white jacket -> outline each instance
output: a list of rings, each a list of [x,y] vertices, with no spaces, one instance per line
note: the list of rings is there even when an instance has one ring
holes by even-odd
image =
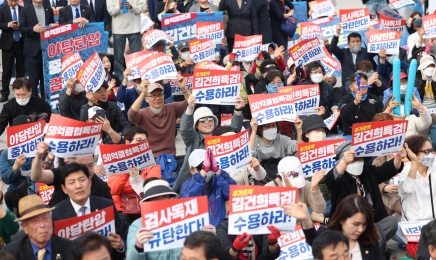
[[[112,34],[129,34],[140,33],[141,19],[141,13],[145,11],[146,5],[145,0],[129,0],[129,2],[132,7],[125,15],[119,5],[119,0],[107,0],[107,9],[109,13],[112,17]]]
[[[251,185],[248,177],[250,174],[254,177],[253,178],[259,181],[263,180],[265,178],[266,174],[265,170],[261,165],[259,171],[256,171],[252,168],[248,166],[244,167],[238,171],[230,173],[231,178],[233,178],[238,185]]]
[[[430,127],[432,122],[432,118],[427,109],[426,108],[424,113],[420,114],[420,117],[417,117],[413,114],[410,115],[405,119],[408,120],[408,128],[406,133],[406,137],[408,137],[414,135],[418,135],[420,131],[424,130]]]

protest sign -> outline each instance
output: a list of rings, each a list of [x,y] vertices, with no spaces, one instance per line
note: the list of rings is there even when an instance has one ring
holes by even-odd
[[[342,9],[338,12],[340,12],[340,21],[342,28],[343,31],[348,31],[350,32],[362,30],[366,30],[370,25],[370,19],[369,12],[368,8],[359,8],[357,9]]]
[[[352,124],[352,138],[350,150],[351,150],[356,152],[356,157],[370,157],[387,155],[397,153],[403,146],[407,130],[408,120],[397,120],[395,121],[372,122]]]
[[[62,220],[54,221],[54,234],[65,239],[74,240],[89,231],[92,231],[100,234],[104,236],[109,236],[109,232],[115,233],[116,231],[114,216],[114,206],[111,206],[104,209],[92,212],[89,214],[85,215]]]
[[[324,120],[324,122],[326,126],[330,131],[336,123],[340,115],[340,110],[338,110],[340,109],[336,110],[336,112],[334,112],[331,116]]]
[[[219,70],[226,70],[225,68],[213,62],[208,60],[205,60],[200,62],[195,66],[194,70],[198,69],[202,69]]]
[[[192,40],[188,42],[189,46],[190,57],[194,60],[194,64],[204,60],[215,60],[215,51],[212,40],[210,39],[200,39],[198,40]]]
[[[400,31],[388,31],[376,30],[372,30],[367,33],[368,41],[368,48],[367,46],[368,53],[379,53],[382,49],[386,49],[386,54],[399,55],[400,39]]]
[[[245,185],[230,185],[229,200],[228,234],[233,235],[240,235],[244,233],[255,235],[266,234],[271,233],[266,226],[273,225],[282,232],[293,232],[296,224],[296,219],[285,215],[281,206],[291,203],[298,203],[298,189],[290,187],[255,186]]]
[[[198,69],[194,69],[192,92],[196,97],[195,103],[202,104],[232,105],[237,105],[236,99],[240,94],[240,89],[242,74],[240,71],[214,70]]]
[[[142,62],[141,61],[154,54],[155,54],[159,53],[156,51],[151,51],[143,50],[145,51],[141,51],[130,54],[126,56],[125,55],[126,68],[130,68],[132,73],[128,76],[128,80],[132,80],[134,79],[141,78],[141,75],[139,71],[138,64]]]
[[[45,32],[41,33],[42,56],[44,71],[44,85],[47,103],[51,106],[53,113],[59,113],[59,108],[58,104],[59,94],[64,91],[62,77],[62,57],[71,53],[78,52],[83,60],[87,60],[95,51],[99,53],[107,53],[108,45],[108,41],[109,33],[104,31],[104,22],[99,23],[89,23],[83,28],[78,28],[78,24],[67,24],[49,28]]]
[[[400,20],[405,18],[402,16],[396,11],[392,9],[391,8],[390,6],[386,6],[386,7],[378,11],[378,14],[393,19]]]
[[[61,86],[57,85],[53,85],[54,89],[51,89],[51,92],[53,92],[61,90],[62,88],[67,88],[67,82],[70,77],[76,78],[77,73],[82,65],[83,65],[83,61],[78,52],[75,52],[70,54],[66,55],[61,58],[62,68],[62,84]]]
[[[236,134],[227,136],[205,136],[206,149],[210,148],[212,150],[218,164],[221,170],[224,170],[229,173],[236,172],[249,165],[249,160],[251,157],[251,150],[249,144],[250,138],[248,129]]]
[[[436,38],[436,12],[435,14],[427,15],[423,16],[422,19],[423,28],[425,31],[423,38]]]
[[[341,65],[339,61],[330,54],[328,50],[324,46],[324,51],[326,55],[326,57],[322,59],[321,60],[321,64],[323,67],[326,73],[326,75],[331,76],[333,75],[335,71],[340,70],[341,70]]]
[[[174,79],[170,79],[169,82],[171,87],[172,93],[172,95],[184,95],[177,83],[178,82]],[[193,74],[185,74],[181,75],[186,79],[186,81],[185,85],[187,89],[187,90],[191,90],[192,86],[193,78]]]
[[[380,30],[391,31],[397,31],[401,32],[401,35],[405,35],[404,34],[406,30],[406,20],[402,19],[403,18],[399,19],[389,17],[382,14],[380,14]]]
[[[222,41],[224,37],[224,23],[222,22],[197,22],[196,25],[196,31],[197,39],[210,39],[212,40],[214,44],[222,44]]]
[[[221,126],[228,126],[232,123],[231,122],[233,115],[231,114],[221,114]]]
[[[298,260],[303,259],[313,259],[312,250],[310,246],[306,241],[304,233],[302,229],[301,225],[296,225],[295,229],[293,233],[286,233],[281,236],[278,240],[278,244],[281,249],[280,255],[276,260],[294,259]],[[314,227],[317,229],[320,227],[319,223],[314,223]]]
[[[44,120],[15,126],[10,126],[6,128],[7,141],[8,153],[8,160],[16,159],[18,157],[23,154],[28,158],[34,157],[36,153],[36,148],[38,143],[44,140],[44,135],[43,131],[46,124]]]
[[[98,144],[98,140],[100,137],[102,129],[102,123],[97,123],[83,122],[64,117],[56,114],[51,114],[50,120],[47,132],[44,141],[49,143],[49,153],[61,158],[75,157],[77,156],[90,155],[94,154],[95,149]]]
[[[293,101],[297,115],[304,115],[317,114],[317,110],[315,110],[319,105],[320,96],[319,85],[317,84],[313,84],[309,85],[292,86],[280,87],[278,89],[278,93],[283,94],[289,95],[290,99]]]
[[[302,165],[304,174],[308,177],[312,177],[315,172],[323,169],[327,172],[332,169],[336,166],[336,149],[339,145],[348,140],[345,138],[339,138],[341,139],[325,140],[316,142],[302,143],[298,143],[298,157]]]
[[[172,42],[171,38],[165,32],[161,30],[155,29],[151,29],[153,30],[150,30],[142,36],[142,40],[143,40],[145,44],[145,48],[148,50],[151,50],[153,46],[154,45],[158,42],[162,40],[166,42],[164,43]]]
[[[412,7],[412,9],[415,5],[416,4],[414,0],[390,0],[389,5],[390,7],[394,9],[399,10],[406,7]]]
[[[154,235],[149,241],[150,242],[144,244],[144,252],[159,251],[177,248],[182,248],[186,237],[194,232],[199,230],[204,226],[209,224],[208,200],[206,196],[199,197],[194,197],[178,199],[142,202],[141,204],[142,227],[153,231]]]
[[[232,53],[236,53],[236,60],[239,61],[243,61],[250,62],[256,60],[256,59],[259,54],[262,43],[262,35],[243,36],[236,33],[234,41],[234,45]]]
[[[132,144],[99,144],[100,154],[102,161],[104,167],[107,175],[116,174],[129,173],[129,167],[137,167],[138,170],[141,170],[156,164],[148,141],[144,141],[144,142]]]
[[[300,33],[303,40],[307,40],[315,38],[319,39],[320,42],[323,42],[324,35],[323,37],[322,31],[320,26],[312,23],[310,22],[304,22],[300,23]]]
[[[311,11],[312,11],[311,17],[314,18],[316,18],[326,16],[333,16],[335,11],[334,6],[331,0],[315,0],[317,1],[312,1],[308,3]]]
[[[146,79],[153,83],[165,79],[176,79],[178,74],[171,57],[163,53],[156,53],[151,55],[144,59],[137,65],[142,79]]]
[[[326,57],[326,54],[320,40],[317,38],[313,39],[304,40],[289,49],[289,52],[294,61],[297,66],[304,66],[313,61],[320,60]]]
[[[426,225],[429,221],[429,220],[425,221],[421,221],[405,222],[400,222],[399,224],[403,233],[405,236],[408,242],[417,243],[419,242],[422,228],[422,226]]]
[[[89,92],[93,93],[99,89],[105,80],[106,72],[104,68],[101,60],[97,52],[94,52],[82,65],[77,72],[76,78],[85,89],[88,93]]]
[[[290,95],[288,94],[285,95],[277,93],[278,94],[261,94],[249,95],[248,98],[252,115],[258,121],[258,125],[262,125],[280,121],[286,121],[293,122],[295,121],[296,111],[293,101]]]
[[[154,22],[146,15],[147,14],[141,13],[141,34],[142,34],[148,29],[152,26],[153,26]]]
[[[47,184],[39,182],[36,182],[37,189],[37,193],[41,198],[45,204],[48,204],[50,201],[51,200],[54,189],[54,187],[53,185],[49,186]]]

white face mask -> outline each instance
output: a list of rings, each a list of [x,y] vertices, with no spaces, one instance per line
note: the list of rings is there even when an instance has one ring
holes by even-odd
[[[16,102],[21,106],[24,106],[28,104],[30,100],[30,97],[29,97],[22,99],[16,98]]]
[[[322,81],[323,75],[324,74],[317,73],[316,74],[312,74],[310,77],[313,83],[320,83]]]
[[[181,52],[181,56],[182,60],[188,60],[186,59],[190,58],[190,54],[189,51],[187,51],[182,53]]]
[[[275,139],[277,135],[277,128],[269,128],[271,129],[264,130],[262,134],[265,139],[270,140],[270,141],[275,140]]]
[[[85,90],[81,84],[75,84],[75,91],[79,93],[83,92]]]
[[[346,171],[350,174],[356,176],[357,176],[361,175],[363,171],[364,163],[363,161],[357,161],[352,163],[348,165],[347,164]]]
[[[432,67],[428,67],[424,69],[424,74],[428,77],[429,77],[433,76],[434,72],[434,68]]]
[[[270,54],[271,59],[274,59],[275,57],[275,55],[274,54]]]
[[[139,90],[140,94],[142,92],[141,85],[142,84],[136,84],[136,88],[138,92]]]
[[[405,94],[407,88],[407,84],[403,85],[400,85],[400,90],[401,94]]]
[[[325,139],[326,135],[325,131],[311,131],[309,134],[310,143],[311,142],[321,141]]]

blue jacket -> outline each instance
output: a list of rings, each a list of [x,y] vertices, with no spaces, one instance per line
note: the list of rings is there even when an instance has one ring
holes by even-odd
[[[12,191],[17,189],[20,184],[25,180],[31,178],[29,177],[25,177],[21,175],[21,170],[28,171],[30,171],[33,158],[26,158],[26,160],[23,166],[16,172],[13,171],[12,166],[14,165],[15,159],[9,160],[8,159],[8,149],[4,149],[0,157],[0,167],[1,177],[4,183],[9,185],[7,189]]]
[[[389,82],[391,77],[391,73],[393,69],[393,65],[385,61],[384,65],[379,62],[377,68],[377,73],[382,77],[382,81],[383,85],[388,86],[388,82]],[[401,61],[401,65],[400,67],[402,71],[407,74],[407,72],[409,68],[409,64],[403,61]]]
[[[116,95],[117,101],[124,103],[125,107],[125,111],[129,111],[130,108],[139,96],[135,88],[137,86],[128,89],[121,83],[118,90]],[[169,81],[168,83],[163,85],[164,89],[164,93],[165,99],[171,96],[172,95],[170,82],[169,84]],[[141,107],[141,109],[149,106],[148,102],[144,101],[143,100]]]
[[[387,104],[386,103],[392,95],[392,88],[390,88],[386,89],[383,93],[383,104]],[[422,101],[418,91],[416,87],[414,87],[413,95],[414,94],[416,96],[420,103],[422,103]]]
[[[214,175],[211,180],[211,183],[209,189],[205,189],[206,181],[206,177],[204,177],[198,172],[189,179],[184,182],[181,187],[180,198],[184,198],[198,196],[207,195],[208,199],[209,215],[211,224],[213,224],[217,228],[222,220],[226,218],[226,208],[225,203],[229,198],[229,185],[232,184],[236,185],[237,184],[230,176],[226,171],[222,170],[221,171],[220,175]]]

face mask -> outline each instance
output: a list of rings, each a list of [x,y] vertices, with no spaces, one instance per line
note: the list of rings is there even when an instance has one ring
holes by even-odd
[[[393,64],[393,62],[396,56],[393,55],[388,57],[387,58],[388,63]]]
[[[140,94],[142,92],[141,85],[140,84],[136,84],[136,88],[138,92],[139,90]]]
[[[96,105],[104,109],[106,109],[108,106],[108,101],[104,102],[99,100],[97,100]]]
[[[363,95],[361,101],[362,102],[366,100],[367,98],[367,93]],[[352,92],[351,93],[354,98],[356,98],[356,93]]]
[[[274,59],[275,57],[275,55],[274,54],[270,54],[271,59]]]
[[[433,164],[435,157],[436,156],[432,153],[430,153],[426,155],[420,158],[422,159],[420,160],[421,164],[427,167],[429,167]]]
[[[162,113],[161,112],[163,108],[163,107],[158,108],[154,108],[150,106],[150,109],[156,114]]]
[[[240,65],[232,65],[232,68],[231,66],[230,71],[240,71]]]
[[[327,134],[323,131],[311,131],[309,135],[310,142],[312,142],[321,141],[325,139],[326,135]]]
[[[284,86],[284,83],[279,83],[277,84],[269,84],[266,86],[268,93],[278,93],[278,87],[280,87]]]
[[[362,175],[361,174],[363,170],[364,164],[364,162],[362,161],[357,161],[352,163],[348,165],[347,164],[346,171],[350,174],[356,176]]]
[[[356,45],[354,46],[353,46],[350,48],[351,52],[356,54],[357,53],[361,51],[361,46],[360,45]]]
[[[269,128],[271,129],[264,130],[262,135],[263,135],[264,138],[271,141],[276,139],[277,133],[277,128]]]
[[[188,50],[187,52],[185,52],[181,53],[181,56],[182,60],[188,60],[186,59],[190,58],[190,54]]]
[[[206,183],[209,183],[212,178],[214,174],[213,172],[209,171],[207,174],[206,179]]]
[[[20,99],[16,98],[16,102],[21,106],[24,106],[28,104],[30,100],[30,97],[26,97],[28,98]]]
[[[424,69],[424,74],[428,77],[429,77],[433,76],[434,70],[434,68],[433,67],[429,67]]]
[[[403,85],[400,85],[400,91],[403,95],[405,93],[407,88],[407,84]]]
[[[323,75],[323,74],[318,73],[316,74],[312,74],[310,77],[313,83],[320,83],[322,81]]]
[[[81,84],[75,84],[75,91],[79,93],[83,92],[85,90]]]

